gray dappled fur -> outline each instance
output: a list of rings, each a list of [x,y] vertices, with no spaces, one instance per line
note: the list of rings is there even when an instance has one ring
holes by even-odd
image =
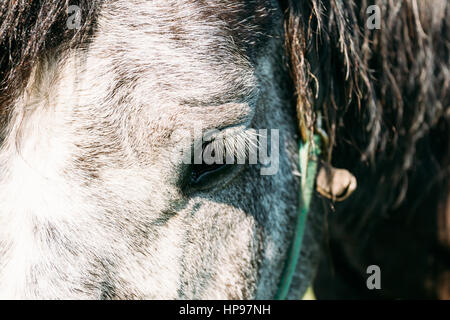
[[[173,1],[69,1],[83,9],[83,26],[79,31],[65,28],[67,1],[22,1],[0,3],[0,141],[4,139],[0,153],[0,297],[82,298],[270,298],[274,294],[291,237],[297,204],[296,152],[297,136],[294,104],[312,128],[318,110],[322,115],[332,143],[332,162],[355,171],[360,187],[343,209],[374,220],[405,199],[405,193],[420,187],[411,183],[411,172],[419,152],[432,156],[440,184],[448,174],[448,143],[437,150],[431,145],[416,151],[416,145],[433,131],[448,138],[449,96],[449,6],[446,0],[421,1],[411,0],[344,1],[340,0],[277,1]],[[201,120],[209,128],[277,128],[281,132],[280,169],[276,176],[260,176],[258,166],[250,166],[226,186],[203,192],[192,192],[181,182],[186,170],[172,150],[182,141],[175,133]],[[322,225],[321,203],[317,201],[311,214],[292,297],[299,297],[313,277]],[[367,5],[375,3],[382,7],[382,29],[369,31],[365,27]]]
[[[45,0],[42,6],[30,7],[29,2],[16,2],[2,6],[2,58],[2,106],[4,139],[0,154],[0,248],[0,296],[7,298],[197,298],[271,298],[275,293],[292,234],[297,205],[296,150],[297,134],[294,111],[290,104],[289,83],[284,61],[282,14],[276,4],[264,1],[128,1],[81,2],[80,7],[96,14],[91,17],[91,25],[73,34],[60,25],[66,6]],[[204,191],[191,190],[184,181],[188,169],[175,149],[186,141],[179,133],[192,128],[199,120],[206,129],[216,128],[239,133],[246,128],[279,129],[281,142],[279,172],[273,176],[260,176],[259,166],[248,166],[230,182]],[[290,296],[299,298],[311,279],[318,250],[315,227],[308,227],[300,282],[293,289]],[[309,223],[321,225],[318,214]]]

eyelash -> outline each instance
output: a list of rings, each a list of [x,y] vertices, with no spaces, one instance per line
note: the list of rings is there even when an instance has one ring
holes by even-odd
[[[211,139],[211,141],[207,142],[202,145],[202,153],[206,151],[211,149],[215,151],[218,150],[223,151],[222,157],[232,157],[235,159],[247,159],[250,145],[254,149],[258,148],[258,135],[255,131],[248,129],[249,130],[244,130],[234,133],[221,136]],[[227,151],[233,153],[231,154],[227,154]]]
[[[202,162],[201,164],[193,164],[191,170],[191,184],[202,183],[202,179],[208,178],[208,175],[214,176],[214,174],[219,173],[226,170],[227,167],[238,163],[238,158],[242,162],[246,162],[248,157],[249,146],[257,147],[258,141],[256,132],[249,130],[245,130],[231,135],[225,135],[214,138],[207,142],[202,144],[201,148]],[[204,163],[205,152],[216,160],[220,160],[219,163],[215,162],[211,164]],[[220,154],[214,154],[219,150]],[[233,158],[233,163],[228,163],[232,160]]]

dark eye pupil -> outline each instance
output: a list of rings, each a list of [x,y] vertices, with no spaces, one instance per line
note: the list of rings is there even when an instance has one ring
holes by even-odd
[[[206,175],[220,170],[225,167],[226,167],[226,164],[213,164],[209,165],[204,163],[200,164],[195,164],[193,165],[192,174],[192,178],[193,182],[195,182],[199,180]]]
[[[207,164],[204,161],[202,156],[202,163],[200,164],[193,164],[192,169],[192,182],[197,182],[209,174],[217,172],[226,167],[226,159],[221,159],[223,160],[218,163]],[[215,157],[216,153],[215,150],[211,150],[211,157]],[[207,148],[208,144],[204,144],[202,147],[202,152]]]

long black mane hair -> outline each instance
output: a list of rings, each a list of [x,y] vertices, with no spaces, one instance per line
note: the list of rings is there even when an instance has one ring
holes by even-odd
[[[286,11],[286,43],[290,58],[292,78],[295,86],[298,113],[307,115],[311,128],[318,113],[322,114],[331,140],[330,153],[333,164],[350,170],[357,176],[359,187],[348,201],[334,206],[335,214],[330,216],[329,253],[333,272],[322,267],[318,279],[318,292],[330,291],[330,272],[341,278],[359,291],[353,297],[373,297],[377,293],[368,296],[365,281],[366,266],[376,262],[385,272],[384,297],[450,297],[450,281],[445,275],[450,268],[450,128],[450,3],[446,1],[420,1],[412,0],[392,1],[380,0],[372,1],[314,0],[304,1],[288,0],[281,3]],[[380,28],[371,30],[367,25],[369,15],[366,8],[375,4],[380,10]],[[327,289],[319,291],[321,279]],[[399,285],[403,278],[405,286]]]
[[[95,17],[101,6],[101,1],[93,0],[60,1],[42,0],[31,1],[23,0],[1,2],[0,7],[0,123],[5,123],[8,118],[10,102],[19,94],[26,84],[32,68],[36,63],[50,51],[63,51],[71,47],[77,47],[88,41],[95,27]],[[80,28],[67,29],[68,11],[70,5],[75,5],[83,9],[83,17]]]
[[[420,185],[424,190],[439,182],[443,182],[448,174],[450,83],[450,6],[447,1],[350,1],[330,0],[290,1],[284,2],[287,12],[286,26],[287,34],[287,45],[291,59],[291,68],[296,89],[298,112],[308,114],[307,118],[314,122],[314,114],[320,111],[326,120],[328,133],[332,139],[333,159],[339,165],[358,171],[358,167],[374,164],[370,171],[376,177],[365,206],[365,212],[379,211],[383,212],[402,203],[406,196],[408,186],[411,182],[410,172],[420,170],[418,161],[423,154],[427,159],[426,173],[428,185]],[[371,5],[378,5],[381,13],[381,28],[370,30],[366,25],[369,15],[366,10]],[[358,177],[363,181],[370,177]],[[362,169],[367,176],[369,170]]]

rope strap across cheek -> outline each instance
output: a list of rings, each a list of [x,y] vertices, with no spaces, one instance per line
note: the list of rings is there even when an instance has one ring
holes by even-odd
[[[288,255],[286,260],[278,290],[275,296],[275,300],[282,300],[286,299],[289,291],[299,258],[301,250],[307,218],[310,208],[311,200],[313,196],[318,166],[318,163],[321,152],[321,137],[318,135],[314,135],[313,141],[309,140],[306,142],[301,141],[299,145],[299,164],[301,176],[301,189],[299,193],[299,206],[297,219],[295,229],[294,239],[289,249]]]

